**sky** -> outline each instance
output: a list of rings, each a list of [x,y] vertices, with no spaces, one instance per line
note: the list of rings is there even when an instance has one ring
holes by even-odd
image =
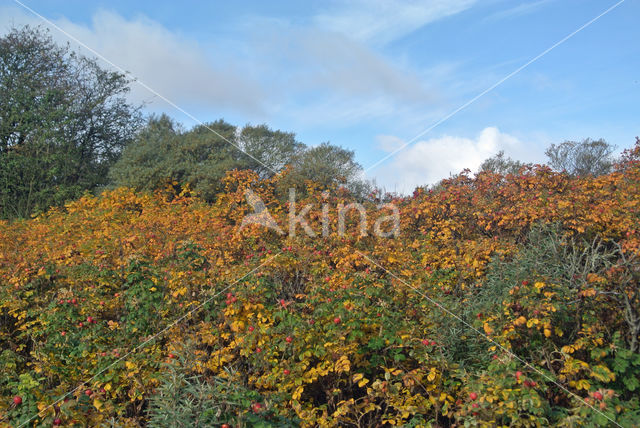
[[[483,160],[502,150],[516,160],[538,163],[545,162],[544,149],[551,144],[600,137],[622,149],[631,147],[640,133],[640,0],[501,0],[416,0],[400,1],[362,0],[310,2],[288,1],[211,2],[46,0],[0,0],[0,34],[23,24],[50,26],[52,38],[88,55],[100,54],[105,66],[125,70],[138,81],[132,85],[131,102],[144,103],[147,113],[167,113],[188,127],[222,118],[233,125],[262,124],[296,134],[299,141],[314,146],[326,141],[354,151],[367,176],[388,191],[410,193],[416,186],[431,184],[467,168],[475,172]]]

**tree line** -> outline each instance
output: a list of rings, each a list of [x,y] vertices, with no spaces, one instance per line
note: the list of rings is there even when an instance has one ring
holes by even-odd
[[[304,191],[306,182],[311,181],[320,186],[343,186],[362,198],[376,187],[364,179],[362,167],[356,162],[354,152],[329,143],[311,147],[297,140],[295,134],[272,129],[265,125],[237,127],[222,120],[203,124],[187,129],[165,114],[145,117],[141,106],[132,103],[126,98],[132,81],[123,74],[105,69],[96,60],[72,51],[69,45],[58,46],[43,27],[13,27],[0,41],[0,219],[24,218],[79,197],[86,192],[97,192],[107,187],[124,186],[150,191],[169,185],[181,187],[186,185],[205,200],[212,201],[221,189],[221,179],[228,170],[251,169],[264,179],[289,168],[284,185]],[[611,170],[614,147],[602,140],[553,144],[547,151],[550,167],[573,175],[603,174]],[[516,172],[525,164],[507,157],[501,152],[483,163],[481,169],[507,174]]]

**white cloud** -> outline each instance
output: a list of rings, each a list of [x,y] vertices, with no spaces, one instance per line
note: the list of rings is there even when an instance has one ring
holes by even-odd
[[[527,15],[535,12],[546,4],[550,2],[556,0],[539,0],[532,2],[526,2],[518,4],[517,6],[502,10],[492,14],[485,18],[485,21],[495,21],[503,19],[512,18]],[[508,4],[512,4],[511,2]]]
[[[216,39],[216,44],[204,46],[145,17],[126,19],[114,12],[100,11],[93,16],[90,24],[79,24],[64,18],[55,20],[55,24],[148,86],[187,111],[215,111],[218,115],[229,109],[244,114],[247,120],[270,120],[276,115],[293,122],[292,126],[316,125],[331,122],[341,125],[348,125],[432,104],[435,90],[423,83],[425,79],[409,69],[401,66],[358,41],[344,35],[313,27],[297,27],[286,20],[260,17],[247,18],[242,21],[232,39]],[[14,24],[42,25],[43,21],[19,8],[0,6],[0,32]],[[133,84],[131,100],[152,102],[151,110],[172,112],[171,108],[142,86]],[[54,28],[50,33],[58,42],[67,43],[69,39]]]
[[[485,159],[492,156],[501,150],[507,155],[517,159],[526,161],[530,160],[532,155],[526,145],[515,136],[500,132],[496,127],[487,127],[480,132],[476,138],[469,138],[454,136],[445,136],[417,142],[398,152],[390,162],[370,172],[376,177],[376,181],[390,191],[405,193],[411,192],[416,186],[434,184],[443,179],[460,172],[466,168],[476,172]],[[379,136],[378,140],[391,141],[395,144],[402,143],[402,140],[392,136]]]
[[[264,107],[265,95],[259,84],[248,76],[222,48],[207,52],[193,40],[185,38],[144,17],[128,20],[112,12],[100,11],[93,16],[91,25],[80,25],[65,19],[53,20],[54,23],[119,67],[129,72],[136,78],[176,104],[187,109],[211,106],[254,112],[259,111]],[[22,10],[11,7],[0,9],[0,30],[8,29],[13,25],[46,25],[38,18],[27,14]],[[152,101],[164,104],[145,88],[134,84],[132,88],[132,100],[137,101]],[[68,38],[52,27],[51,34],[57,42],[68,43]],[[92,53],[79,48],[86,56],[95,57]],[[71,42],[74,49],[76,44]]]
[[[436,91],[428,85],[414,71],[401,66],[366,46],[343,35],[324,31],[320,29],[295,27],[281,21],[258,18],[252,18],[252,27],[261,29],[250,43],[254,49],[253,53],[260,73],[273,90],[278,108],[289,118],[299,123],[315,125],[330,122],[343,125],[396,113],[405,108],[413,108],[433,104]]]
[[[354,0],[345,2],[334,3],[327,11],[317,15],[314,20],[320,28],[346,35],[357,40],[378,44],[387,43],[410,33],[427,24],[460,12],[472,6],[476,0],[410,0],[398,1],[376,0]]]

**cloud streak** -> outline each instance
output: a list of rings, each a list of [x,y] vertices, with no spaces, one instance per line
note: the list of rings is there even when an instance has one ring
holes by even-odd
[[[402,37],[430,23],[466,10],[474,4],[476,0],[411,0],[397,1],[373,0],[354,0],[345,2],[335,3],[324,12],[317,15],[314,20],[318,27],[330,31],[351,37],[356,40],[377,45],[386,44]]]

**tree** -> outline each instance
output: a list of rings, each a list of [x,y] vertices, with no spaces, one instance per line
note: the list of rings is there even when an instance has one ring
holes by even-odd
[[[502,150],[495,155],[483,161],[480,167],[480,171],[489,171],[503,175],[514,174],[518,174],[521,168],[527,165],[524,163],[505,156],[504,152]]]
[[[263,124],[258,126],[252,126],[248,125],[243,128],[238,137],[238,143],[240,148],[252,157],[246,156],[247,166],[258,173],[261,178],[271,177],[275,172],[281,171],[286,165],[290,164],[295,156],[301,153],[305,146],[301,143],[296,141],[294,133],[283,132],[279,130],[275,131],[271,130],[268,126]]]
[[[583,176],[587,175],[596,176],[603,175],[611,172],[614,164],[612,157],[616,147],[602,139],[594,140],[587,138],[581,142],[567,141],[558,145],[553,144],[547,149],[545,153],[549,159],[549,165],[554,169],[558,171],[564,171],[573,176]]]
[[[120,160],[112,169],[110,174],[113,185],[132,187],[136,189],[152,191],[166,186],[168,182],[177,182],[180,187],[187,184],[200,196],[211,203],[221,189],[222,179],[226,172],[235,169],[252,169],[262,178],[268,178],[290,166],[290,172],[280,185],[281,190],[293,187],[304,191],[306,181],[310,180],[322,187],[344,186],[356,194],[363,195],[370,189],[368,185],[360,176],[363,169],[354,161],[354,152],[326,143],[310,148],[295,140],[295,134],[271,129],[266,125],[246,126],[241,130],[221,120],[204,125],[197,126],[187,131],[166,115],[150,117],[146,125],[125,149]],[[288,190],[283,190],[283,197],[288,199]]]
[[[354,160],[354,152],[325,142],[318,146],[307,148],[295,156],[292,160],[290,174],[283,183],[290,187],[294,187],[300,190],[304,190],[304,183],[309,180],[321,187],[329,188],[333,186],[344,186],[355,194],[361,196],[365,195],[369,189],[369,185],[362,177],[362,167]]]
[[[140,119],[139,108],[128,103],[125,97],[129,89],[129,81],[124,75],[103,69],[93,60],[72,52],[68,46],[57,46],[45,29],[26,27],[14,28],[0,40],[0,157],[0,218],[22,217],[64,202],[107,183],[107,172],[119,157],[122,149],[132,137]]]
[[[166,115],[150,117],[146,125],[137,135],[133,142],[126,147],[120,160],[115,164],[110,173],[113,184],[151,191],[165,186],[169,182],[176,182],[182,186],[188,184],[195,192],[208,201],[212,201],[220,188],[221,179],[228,170],[243,169],[247,166],[246,155],[236,148],[236,128],[222,120],[197,126],[187,131]]]

